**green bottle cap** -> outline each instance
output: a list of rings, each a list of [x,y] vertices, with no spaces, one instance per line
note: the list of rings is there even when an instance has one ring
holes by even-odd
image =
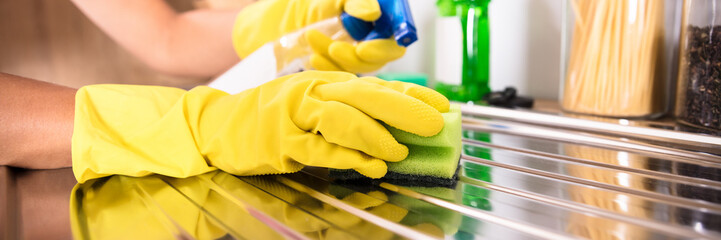
[[[399,81],[403,82],[412,83],[423,86],[427,86],[427,82],[428,76],[422,73],[413,73],[393,72],[383,73],[377,75],[378,78],[389,81]]]

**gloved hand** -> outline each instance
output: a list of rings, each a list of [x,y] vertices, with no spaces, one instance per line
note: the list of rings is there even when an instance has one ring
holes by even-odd
[[[314,52],[310,58],[310,64],[314,69],[330,71],[346,71],[356,73],[366,73],[375,71],[379,69],[389,62],[397,59],[401,57],[405,54],[405,48],[397,44],[395,40],[391,39],[377,39],[359,42],[357,46],[345,41],[335,41],[319,31],[315,30],[310,30],[305,35],[306,39],[311,46]]]
[[[264,44],[278,39],[282,36],[319,21],[338,16],[344,11],[354,17],[371,22],[378,19],[382,14],[377,0],[262,0],[243,9],[236,19],[233,32],[233,45],[240,58],[245,58]],[[317,70],[343,70],[355,73],[370,72],[378,69],[388,62],[401,57],[405,52],[405,48],[398,45],[391,39],[381,39],[362,42],[355,46],[345,41],[334,41],[317,31],[305,35],[315,53],[311,58],[311,65]]]
[[[443,128],[444,122],[440,112],[448,111],[449,103],[447,99],[435,91],[417,85],[399,82],[387,82],[373,77],[359,78],[350,73],[309,71],[279,78],[253,89],[234,95],[206,87],[197,87],[187,92],[179,89],[162,87],[115,85],[92,85],[81,88],[76,95],[75,125],[72,142],[73,170],[79,182],[114,174],[143,176],[155,173],[175,177],[185,177],[201,174],[219,168],[235,175],[251,175],[288,173],[300,170],[304,165],[342,169],[353,169],[371,178],[379,178],[385,175],[387,168],[384,161],[400,161],[408,155],[408,148],[398,143],[377,120],[399,129],[423,136],[433,136]]]

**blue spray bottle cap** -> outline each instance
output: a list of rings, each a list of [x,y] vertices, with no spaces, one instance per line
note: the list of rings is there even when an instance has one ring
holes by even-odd
[[[357,41],[359,41],[363,39],[370,33],[373,28],[373,23],[364,21],[360,19],[351,16],[344,12],[341,15],[340,19],[344,27],[351,37]]]
[[[381,17],[372,24],[353,17],[344,12],[341,16],[341,20],[344,26],[351,36],[356,40],[367,40],[388,38],[393,36],[397,43],[401,46],[407,47],[418,39],[415,26],[407,0],[378,0],[382,13]]]
[[[406,47],[418,40],[417,32],[414,21],[412,17],[410,7],[407,0],[396,0],[398,1],[393,1],[395,6],[393,11],[394,15],[392,20],[393,32],[396,40],[399,45]]]

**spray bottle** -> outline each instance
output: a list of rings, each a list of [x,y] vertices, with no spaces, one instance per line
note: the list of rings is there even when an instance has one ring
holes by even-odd
[[[453,101],[465,102],[482,100],[483,96],[490,92],[489,80],[490,52],[490,32],[488,16],[488,5],[491,0],[437,0],[439,17],[436,22],[436,54],[435,89]]]
[[[400,46],[406,47],[417,40],[416,30],[407,0],[378,0],[382,14],[380,18],[374,22],[366,22],[344,13],[340,16],[324,20],[283,36],[277,40],[264,45],[251,54],[210,83],[209,86],[233,94],[258,86],[264,83],[285,75],[312,69],[309,63],[309,59],[313,52],[309,44],[304,37],[305,33],[312,29],[317,30],[335,40],[354,42],[393,37]]]

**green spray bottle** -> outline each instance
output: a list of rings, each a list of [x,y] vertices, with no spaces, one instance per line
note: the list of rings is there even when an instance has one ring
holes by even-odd
[[[435,89],[453,101],[468,102],[481,100],[484,95],[490,92],[489,80],[490,44],[490,30],[488,16],[488,5],[491,0],[440,0],[436,2],[439,17],[436,22],[436,38]]]

